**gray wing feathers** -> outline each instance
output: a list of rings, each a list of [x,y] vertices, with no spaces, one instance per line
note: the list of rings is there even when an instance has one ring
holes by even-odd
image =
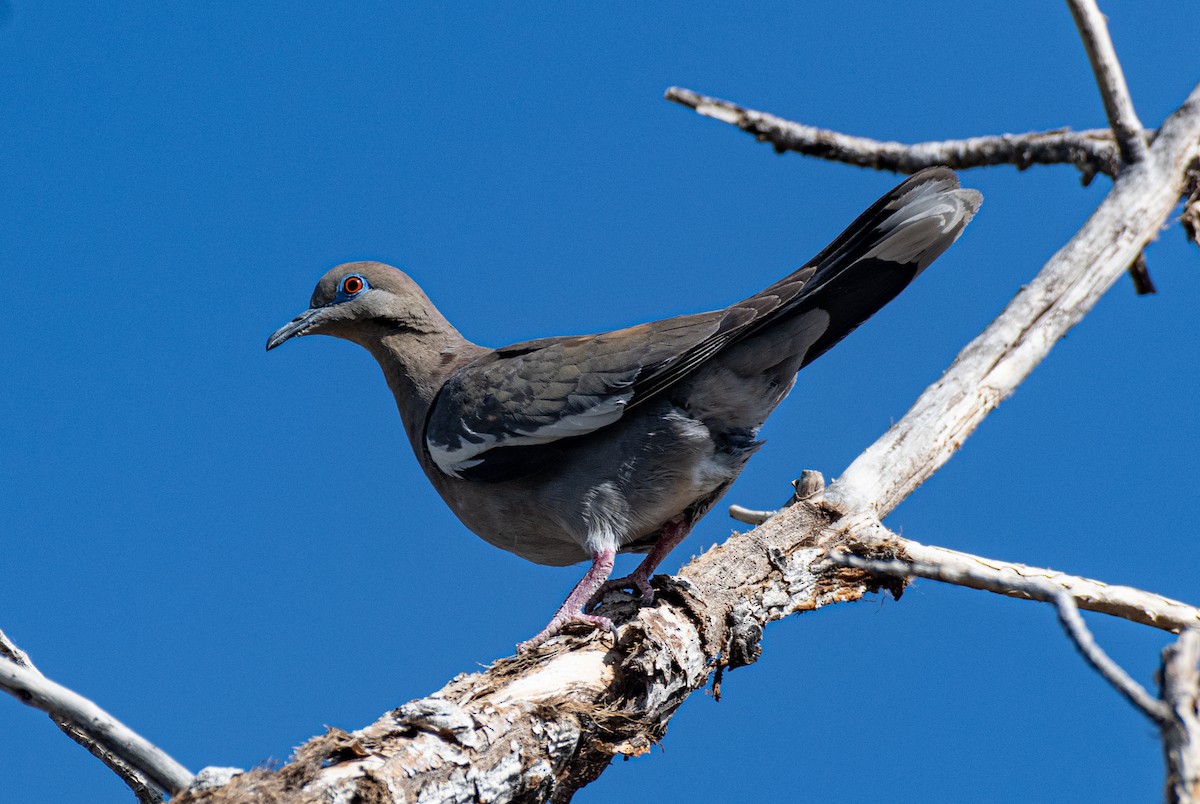
[[[482,464],[490,450],[500,447],[531,447],[591,433],[618,420],[636,395],[644,395],[643,382],[670,372],[690,349],[710,338],[726,314],[722,312],[681,317],[592,336],[534,341],[503,348],[463,368],[446,383],[435,401],[426,425],[426,446],[431,457],[443,472],[458,477]]]

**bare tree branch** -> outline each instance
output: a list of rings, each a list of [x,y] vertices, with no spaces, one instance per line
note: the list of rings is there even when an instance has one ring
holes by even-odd
[[[920,577],[1023,599],[1052,602],[1059,593],[1070,594],[1077,607],[1172,632],[1200,626],[1200,608],[1156,594],[1126,586],[1114,585],[1053,570],[990,558],[924,544],[899,536],[868,515],[858,514],[841,518],[835,527],[852,538],[851,543],[866,546],[873,552],[902,557],[885,568],[880,561],[871,561],[849,554],[834,554],[829,557],[836,563],[877,573],[881,572],[900,577]]]
[[[891,141],[881,141],[808,126],[679,87],[671,87],[665,93],[666,99],[690,108],[702,115],[736,126],[762,142],[770,142],[778,153],[789,151],[862,167],[908,174],[928,166],[943,165],[961,169],[1011,164],[1023,170],[1034,164],[1073,164],[1082,172],[1086,184],[1098,173],[1115,176],[1118,156],[1111,131],[1102,129],[1074,132],[1067,129],[907,144]]]
[[[961,351],[945,374],[922,394],[907,414],[861,455],[827,491],[828,498],[840,502],[847,511],[868,510],[879,516],[893,508],[946,462],[991,410],[1010,394],[1051,349],[1092,307],[1158,232],[1185,190],[1188,168],[1200,158],[1200,89],[1198,85],[1180,108],[1163,125],[1145,160],[1127,167],[1116,179],[1113,189],[1079,231],[1014,298],[996,320]]]
[[[1147,145],[1123,72],[1112,43],[1105,18],[1093,0],[1067,0],[1092,67],[1110,125],[1117,141],[1122,162],[1128,166],[1145,158]]]
[[[1121,694],[1155,723],[1161,725],[1170,717],[1166,705],[1152,696],[1107,655],[1096,643],[1080,616],[1072,593],[1061,586],[1041,577],[1012,574],[1005,576],[959,564],[934,564],[897,559],[883,560],[864,559],[842,551],[837,551],[829,556],[834,562],[873,573],[902,578],[921,577],[956,585],[972,587],[1055,604],[1064,629],[1086,661]]]
[[[734,504],[729,506],[728,513],[731,518],[744,524],[757,525],[764,523],[774,515],[778,511],[770,510],[760,510],[750,509],[740,505]]]
[[[1143,253],[1139,253],[1132,264],[1127,269],[1130,276],[1133,282],[1136,295],[1149,295],[1157,293],[1157,289],[1149,274],[1148,267]]]
[[[559,636],[527,655],[501,660],[483,673],[458,678],[431,697],[414,701],[353,734],[334,730],[299,748],[293,761],[277,772],[258,770],[236,776],[222,788],[184,793],[177,801],[233,802],[276,799],[301,802],[339,800],[414,800],[565,801],[604,770],[613,757],[643,753],[664,734],[669,719],[690,694],[705,687],[713,670],[716,689],[727,671],[756,661],[764,625],[790,614],[857,599],[882,583],[879,578],[828,560],[830,550],[854,546],[871,558],[893,557],[884,547],[867,545],[838,521],[861,510],[877,517],[888,512],[935,470],[1085,312],[1155,234],[1180,195],[1185,167],[1200,156],[1200,87],[1164,125],[1146,160],[1122,172],[1113,189],[1077,238],[1055,256],[1031,286],[1021,291],[996,323],[961,354],[947,374],[891,430],[822,495],[807,487],[808,498],[693,560],[673,579],[656,578],[658,596],[654,605],[640,608],[621,595],[609,595],[602,610],[619,624],[620,641],[613,646],[607,634],[589,633],[579,640]]]
[[[813,470],[804,470],[800,478],[792,482],[795,491],[787,506],[800,502],[817,502],[824,498],[825,480],[820,472]],[[779,511],[765,510],[753,510],[735,504],[729,506],[728,512],[730,517],[745,524],[760,525],[775,515]]]
[[[1169,709],[1172,718],[1162,729],[1168,771],[1167,798],[1168,802],[1200,802],[1200,669],[1200,629],[1192,628],[1185,631],[1175,643],[1163,650],[1162,697]]]
[[[1145,158],[1147,145],[1141,123],[1136,114],[1120,63],[1116,55],[1108,30],[1106,20],[1094,0],[1068,0],[1068,4],[1088,56],[1112,131],[1117,141],[1122,164],[1128,165]],[[1127,268],[1137,295],[1153,294],[1157,292],[1144,257],[1141,253]]]
[[[164,792],[150,783],[146,776],[107,749],[81,729],[73,722],[64,716],[48,713],[50,718],[64,733],[111,769],[134,793],[140,804],[162,804]],[[21,649],[6,636],[4,632],[0,630],[0,657],[5,658],[20,666],[40,674],[26,652]]]
[[[64,732],[115,771],[142,802],[162,802],[164,792],[172,792],[186,787],[192,780],[192,774],[163,752],[86,698],[48,679],[33,666],[27,655],[0,632],[0,676],[0,688],[24,703],[46,712]]]
[[[68,737],[81,746],[111,769],[132,791],[140,804],[161,804],[164,800],[165,791],[149,781],[146,776],[94,739],[89,734],[59,715],[50,715],[50,717]]]
[[[1061,591],[1054,596],[1060,622],[1082,656],[1106,680],[1133,705],[1159,726],[1169,720],[1169,709],[1163,702],[1156,699],[1100,648],[1081,617],[1072,597],[1068,593]]]

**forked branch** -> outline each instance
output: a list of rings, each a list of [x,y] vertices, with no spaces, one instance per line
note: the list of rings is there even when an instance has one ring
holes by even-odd
[[[1181,195],[1186,167],[1200,156],[1200,86],[1163,127],[1144,160],[1124,171],[1090,220],[981,336],[965,348],[947,373],[920,398],[911,410],[821,495],[812,493],[748,533],[738,534],[689,563],[675,579],[658,578],[658,602],[642,609],[622,596],[610,596],[602,611],[620,624],[620,641],[613,646],[607,634],[587,633],[582,639],[556,638],[527,655],[501,660],[483,673],[461,677],[428,698],[414,701],[353,734],[334,730],[300,747],[294,760],[278,772],[254,771],[236,777],[222,788],[185,794],[179,801],[246,801],[272,797],[300,802],[348,799],[416,800],[424,796],[466,796],[494,801],[565,800],[603,771],[614,756],[641,754],[663,735],[670,717],[690,694],[705,687],[715,669],[717,688],[725,671],[756,661],[764,625],[790,614],[857,599],[889,582],[828,560],[836,548],[865,550],[861,540],[841,522],[848,515],[882,517],[941,466],[980,422],[1037,364],[1156,234]],[[1163,613],[1149,617],[1161,626],[1171,617],[1194,622],[1194,608],[1168,600]],[[866,558],[891,558],[886,547],[866,545]]]

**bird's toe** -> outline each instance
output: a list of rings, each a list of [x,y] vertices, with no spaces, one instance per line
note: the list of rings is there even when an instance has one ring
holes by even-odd
[[[638,602],[645,605],[653,602],[655,595],[649,579],[635,573],[622,578],[610,580],[604,583],[599,590],[593,594],[586,604],[585,609],[590,611],[598,606],[609,591],[630,591]]]
[[[518,653],[526,652],[539,646],[560,633],[569,624],[575,622],[583,623],[597,630],[604,630],[612,634],[615,642],[618,636],[615,624],[609,618],[597,615],[580,612],[564,616],[556,616],[545,628],[532,638],[517,645]]]

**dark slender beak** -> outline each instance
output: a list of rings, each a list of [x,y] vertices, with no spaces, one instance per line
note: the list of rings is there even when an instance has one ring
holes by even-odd
[[[318,315],[322,308],[310,308],[273,333],[268,339],[266,345],[266,350],[271,350],[293,337],[306,335],[313,326]]]

